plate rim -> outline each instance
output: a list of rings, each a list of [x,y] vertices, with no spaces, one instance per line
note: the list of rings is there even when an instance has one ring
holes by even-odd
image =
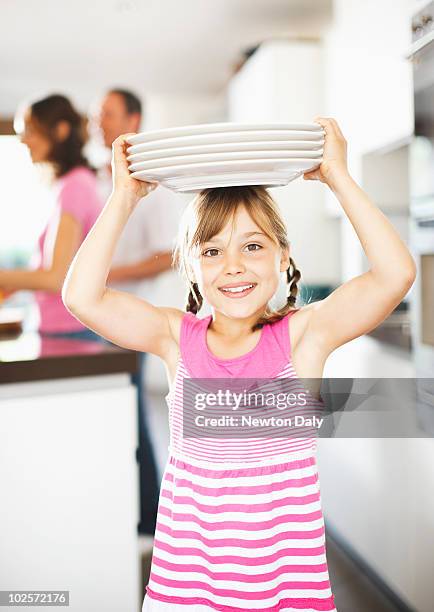
[[[237,185],[259,185],[267,187],[272,187],[285,186],[302,175],[305,171],[291,172],[292,176],[288,176],[288,172],[277,170],[274,178],[271,178],[268,172],[262,172],[259,174],[267,175],[262,178],[255,178],[246,182],[246,176],[237,180]],[[186,177],[179,177],[178,179],[168,178],[161,181],[164,186],[177,192],[184,193],[195,193],[207,188],[223,187],[227,186],[236,186],[232,184],[230,185],[227,184],[227,178],[221,178],[226,175],[215,175],[214,180],[216,181],[218,176],[220,184],[216,185],[203,185],[197,183],[183,184],[181,179]],[[206,176],[196,177],[194,179],[205,181],[207,177]],[[176,180],[182,183],[178,186],[169,184]],[[250,174],[247,172],[243,172],[242,174]]]
[[[157,139],[150,141],[130,145],[127,149],[127,153],[131,154],[130,151],[133,147],[145,147],[145,150],[150,150],[159,143],[166,143],[164,142],[174,143],[175,147],[176,147],[180,140],[182,145],[189,139],[209,138],[224,137],[225,133],[223,132],[217,132],[215,133],[195,134],[163,139]],[[284,135],[291,134],[297,134],[296,138],[288,138],[288,141],[310,141],[316,143],[322,141],[323,145],[325,141],[325,135],[321,133],[317,135],[313,132],[309,131],[274,130],[274,134],[283,132]],[[236,136],[249,136],[252,134],[258,134],[265,133],[268,137],[262,138],[262,142],[266,142],[268,139],[272,141],[271,135],[273,130],[253,130],[251,131],[244,131],[230,132],[231,137]],[[249,138],[247,138],[240,142],[249,142]],[[280,138],[280,141],[284,141],[284,138]],[[220,144],[211,142],[209,144]],[[310,137],[314,133],[315,137]],[[207,144],[203,142],[200,144]]]
[[[234,151],[226,151],[229,152],[236,152],[235,147],[240,146],[244,149],[242,152],[248,151],[253,149],[247,149],[247,145],[254,145],[259,147],[258,150],[262,150],[260,148],[265,143],[271,146],[263,151],[273,151],[272,146],[280,145],[288,144],[288,148],[277,148],[276,151],[291,151],[295,150],[306,151],[319,151],[324,148],[323,146],[325,142],[324,139],[321,144],[318,144],[322,141],[306,141],[302,140],[294,141],[287,141],[283,140],[277,141],[270,141],[264,140],[262,141],[249,141],[229,143],[217,143],[193,145],[181,147],[171,147],[163,149],[148,150],[132,154],[127,157],[127,161],[134,161],[129,159],[139,155],[153,154],[151,155],[158,155],[162,152],[176,151],[186,149],[195,149],[196,153],[174,153],[171,155],[163,155],[166,157],[179,157],[192,154],[205,154],[200,151],[201,148],[208,147],[219,147],[230,146],[230,148],[234,147]],[[297,145],[304,144],[311,144],[315,142],[316,149],[311,149],[307,147],[304,149],[297,149],[297,147],[292,147],[293,143]],[[224,153],[224,150],[220,152]]]
[[[248,159],[236,158],[235,156],[238,152],[229,152],[236,154],[231,159],[223,160],[215,160],[215,164],[219,161],[255,161],[263,159],[270,160],[282,159],[287,160],[292,160],[296,159],[303,160],[317,160],[323,157],[322,153],[314,157],[305,157],[302,155],[292,157],[284,155],[275,157],[271,156],[257,157],[252,157]],[[187,157],[202,157],[205,155],[216,156],[223,156],[228,153],[224,153],[219,154],[205,154],[177,156],[158,158],[154,160],[143,161],[139,161],[129,165],[128,168],[131,172],[135,172],[137,170],[132,170],[131,166],[139,164],[150,164],[163,161],[164,163],[160,166],[153,166],[157,168],[159,167],[164,168],[169,160],[177,160],[179,157],[183,159]],[[186,165],[195,165],[203,162],[197,161],[191,161],[184,164],[173,164],[173,166]],[[247,153],[258,153],[262,154],[268,152],[260,151],[252,151],[248,152],[241,152],[242,154]],[[202,163],[214,163],[211,158]],[[143,168],[142,170],[152,169],[152,165],[150,168]],[[303,151],[295,151],[298,153],[303,153]],[[280,150],[276,153],[282,153]],[[168,167],[171,167],[170,163]]]
[[[211,162],[191,164],[183,164],[176,166],[169,166],[168,168],[175,171],[177,168],[178,172],[180,168],[195,168],[199,167],[199,169],[210,165],[218,165],[232,163],[232,162],[223,161],[219,162]],[[288,162],[288,159],[282,159],[279,158],[271,160],[264,159],[250,160],[245,160],[245,164],[252,164],[261,162],[268,162],[272,161],[276,163],[281,162]],[[129,175],[133,178],[136,178],[135,174],[146,172],[148,170],[143,170],[139,171],[133,172]],[[153,172],[167,169],[165,166],[151,169],[155,171]],[[293,158],[290,162],[299,161],[308,161],[301,158]],[[148,180],[165,180],[163,179],[153,179],[150,175]],[[242,159],[237,161],[243,161]],[[165,177],[166,179],[171,177]]]
[[[155,135],[160,134],[170,134],[176,133],[180,131],[187,132],[190,130],[191,134],[200,134],[204,131],[208,130],[213,133],[229,131],[238,131],[239,126],[243,126],[245,131],[252,131],[258,129],[258,125],[262,127],[259,129],[289,129],[299,131],[324,131],[323,126],[315,122],[302,122],[286,123],[270,122],[260,123],[226,122],[215,122],[213,123],[193,124],[182,126],[163,128],[157,130],[143,131],[131,136],[126,139],[129,144],[134,144],[137,139],[146,136],[145,143],[149,140],[155,139]],[[304,129],[298,128],[294,126],[308,126]],[[288,126],[284,128],[278,126]]]

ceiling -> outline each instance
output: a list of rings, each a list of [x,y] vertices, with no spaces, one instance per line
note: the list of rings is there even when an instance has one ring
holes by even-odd
[[[79,103],[87,104],[96,91],[112,86],[124,86],[160,94],[211,94],[221,92],[243,50],[271,37],[320,37],[330,22],[333,0],[63,0],[2,0],[0,7],[2,34],[0,41],[0,68],[2,76],[0,103],[0,114],[12,113],[21,99],[50,89],[74,94]]]

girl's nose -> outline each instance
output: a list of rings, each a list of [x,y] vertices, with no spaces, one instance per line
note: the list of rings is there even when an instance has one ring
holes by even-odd
[[[239,254],[234,254],[236,255],[226,256],[225,261],[225,272],[235,273],[238,272],[244,272],[245,268],[242,258]]]

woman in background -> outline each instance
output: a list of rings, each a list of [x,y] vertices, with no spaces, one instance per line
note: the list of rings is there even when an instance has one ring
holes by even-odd
[[[61,288],[69,266],[77,250],[96,220],[102,208],[97,189],[97,178],[82,153],[86,138],[82,118],[67,98],[61,95],[50,95],[31,104],[22,111],[23,129],[20,133],[21,141],[28,147],[33,163],[45,163],[50,165],[54,175],[53,188],[55,192],[56,206],[38,242],[38,263],[36,269],[0,270],[0,289],[5,293],[21,290],[29,290],[34,292],[40,315],[39,332],[43,334],[68,336],[87,339],[100,339],[92,331],[87,329],[65,309],[61,297]]]

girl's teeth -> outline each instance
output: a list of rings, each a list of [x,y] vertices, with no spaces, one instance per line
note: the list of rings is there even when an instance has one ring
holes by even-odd
[[[240,287],[240,288],[227,289],[223,289],[223,291],[234,292],[241,292],[249,288],[253,287],[253,285],[249,285],[249,286]]]

